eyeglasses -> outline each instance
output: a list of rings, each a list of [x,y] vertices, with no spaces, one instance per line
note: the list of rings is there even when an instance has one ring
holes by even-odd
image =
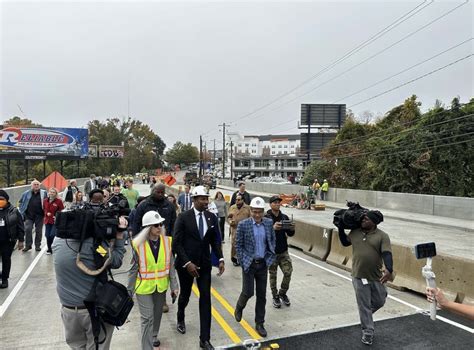
[[[158,228],[163,226],[163,224],[161,223],[156,224],[152,225],[153,227]]]

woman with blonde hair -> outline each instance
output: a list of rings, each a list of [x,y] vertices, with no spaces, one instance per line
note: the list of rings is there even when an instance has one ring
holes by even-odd
[[[51,256],[52,252],[52,244],[56,235],[55,218],[56,213],[61,211],[64,209],[64,205],[62,201],[58,196],[58,192],[56,188],[51,187],[48,192],[48,197],[44,199],[43,204],[44,217],[43,222],[45,225],[45,234],[47,241],[47,250],[46,254]]]
[[[129,273],[129,279],[128,288],[131,293],[135,292],[137,297],[141,319],[141,349],[146,350],[153,350],[154,347],[160,347],[160,342],[158,336],[163,310],[166,298],[166,291],[170,288],[173,301],[177,298],[179,292],[174,263],[174,258],[171,251],[172,237],[166,235],[166,230],[163,224],[165,219],[161,217],[159,213],[155,211],[149,211],[143,216],[142,221],[143,229],[136,235],[132,241],[133,252],[132,267]]]

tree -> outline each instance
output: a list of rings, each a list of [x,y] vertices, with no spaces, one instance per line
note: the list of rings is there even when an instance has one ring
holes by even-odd
[[[14,127],[12,126],[21,127],[41,127],[41,124],[34,123],[34,122],[29,119],[25,118],[22,118],[18,116],[14,116],[9,119],[5,121],[3,126],[6,128],[7,127]]]
[[[165,158],[166,162],[170,165],[178,164],[181,166],[185,166],[199,161],[199,152],[197,148],[190,143],[184,144],[178,140],[169,151],[165,153]]]

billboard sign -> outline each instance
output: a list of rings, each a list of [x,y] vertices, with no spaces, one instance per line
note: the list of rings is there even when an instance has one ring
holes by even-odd
[[[98,146],[96,145],[89,145],[88,152],[89,157],[97,158],[98,156]]]
[[[301,126],[308,126],[308,123],[311,127],[330,128],[341,128],[345,120],[346,116],[346,104],[302,104],[301,107],[301,121],[300,119]]]
[[[88,130],[79,128],[52,128],[36,127],[32,128],[16,127],[7,127],[0,130],[0,155],[15,157],[20,157],[45,156],[49,158],[86,158],[88,155]]]
[[[99,157],[104,158],[123,158],[124,156],[124,148],[123,146],[105,145],[100,145],[99,148]]]

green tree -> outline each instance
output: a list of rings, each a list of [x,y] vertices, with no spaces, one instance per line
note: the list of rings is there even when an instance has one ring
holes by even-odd
[[[199,161],[199,152],[197,148],[190,143],[184,144],[179,141],[174,144],[172,148],[166,152],[165,157],[166,162],[171,166],[175,164],[179,164],[181,166],[185,166]]]

